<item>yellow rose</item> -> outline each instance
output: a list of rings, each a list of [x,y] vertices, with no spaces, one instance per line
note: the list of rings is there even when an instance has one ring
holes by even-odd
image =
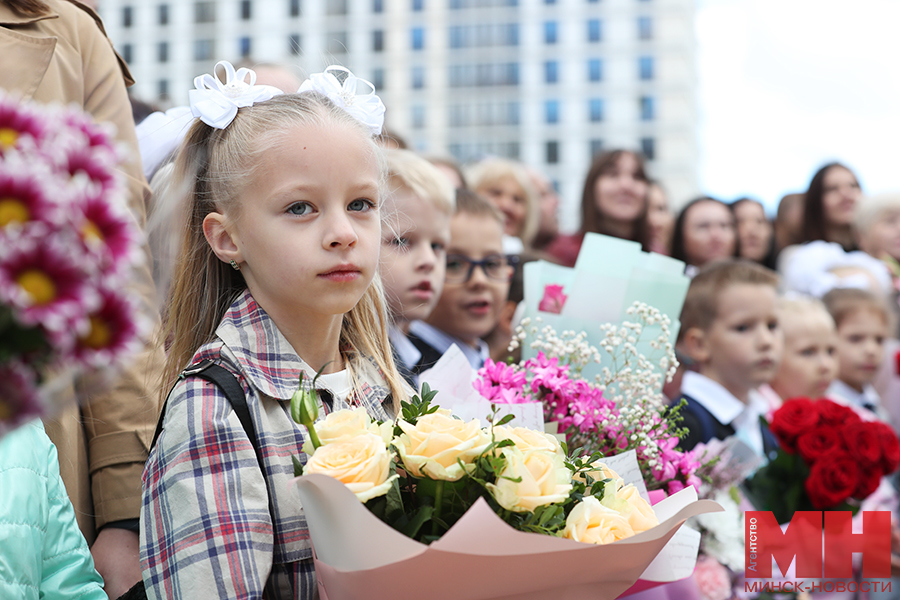
[[[319,447],[306,463],[304,474],[318,473],[330,476],[344,483],[357,497],[362,502],[386,494],[398,475],[392,474],[392,456],[381,437],[371,433],[364,432],[357,435]]]
[[[325,445],[351,437],[367,433],[373,433],[382,437],[386,444],[389,440],[393,428],[390,423],[386,423],[386,436],[378,424],[373,422],[363,407],[359,407],[353,410],[343,409],[332,412],[314,424],[316,432],[322,445]],[[311,455],[314,450],[311,442],[308,438],[304,443],[302,449],[305,453]]]
[[[489,435],[482,430],[477,419],[467,422],[452,417],[450,411],[442,409],[438,412],[420,417],[415,426],[402,420],[397,423],[404,433],[392,440],[400,455],[402,466],[415,477],[427,477],[437,480],[457,481],[472,467],[473,460],[484,451],[491,441]],[[459,465],[460,460],[465,466]]]
[[[564,537],[580,542],[598,544],[611,543],[631,536],[635,533],[625,517],[619,513],[602,505],[594,496],[588,496],[573,508],[566,520],[566,526],[563,533]]]
[[[549,434],[521,427],[514,428],[506,426],[493,427],[494,434],[497,441],[509,439],[515,443],[515,447],[524,452],[532,450],[540,450],[555,454],[565,458],[565,455],[559,440],[555,437]]]
[[[629,523],[635,533],[639,533],[647,530],[659,524],[658,519],[649,503],[639,493],[636,487],[632,483],[619,488],[616,493],[617,499],[627,502],[629,509],[624,512]]]
[[[571,473],[559,455],[538,450],[524,452],[511,448],[504,448],[503,453],[507,460],[506,466],[498,477],[496,483],[486,485],[498,503],[505,509],[517,512],[533,512],[536,507],[547,504],[563,502],[567,499],[572,487],[570,482]]]
[[[611,469],[604,463],[598,460],[591,464],[592,470],[585,472],[595,481],[601,481],[605,479],[611,479],[615,481],[621,481],[621,479],[617,473]],[[583,473],[577,476],[579,480],[584,481]]]

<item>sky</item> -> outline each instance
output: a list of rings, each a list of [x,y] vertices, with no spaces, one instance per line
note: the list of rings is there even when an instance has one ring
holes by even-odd
[[[900,153],[900,37],[896,30],[900,19],[900,1],[889,0],[698,0],[697,21],[699,91],[699,185],[703,193],[728,200],[743,196],[758,198],[773,212],[783,194],[804,191],[815,171],[824,163],[837,160],[854,170],[866,194],[900,190]]]

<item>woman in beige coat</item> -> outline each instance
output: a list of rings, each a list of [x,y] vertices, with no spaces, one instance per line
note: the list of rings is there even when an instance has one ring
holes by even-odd
[[[141,475],[158,413],[158,381],[163,358],[160,350],[149,344],[103,393],[86,393],[90,382],[80,381],[73,384],[81,402],[46,422],[47,433],[58,447],[61,473],[97,567],[106,582],[107,595],[115,599],[140,579],[137,526],[141,497]],[[131,150],[131,158],[122,168],[128,180],[130,208],[137,222],[143,227],[146,212],[147,186],[142,172],[126,85],[133,83],[124,62],[116,55],[96,13],[78,2],[61,0],[0,0],[0,86],[28,100],[77,104],[99,121],[116,125],[118,139]],[[158,322],[149,259],[134,275],[132,293],[143,301],[146,316]]]

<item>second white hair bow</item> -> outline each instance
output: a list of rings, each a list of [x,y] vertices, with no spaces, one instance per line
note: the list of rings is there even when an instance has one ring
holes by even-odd
[[[194,79],[195,89],[189,92],[191,111],[194,116],[213,128],[224,129],[232,122],[240,108],[251,106],[255,103],[264,101],[283,93],[279,88],[266,85],[255,85],[256,73],[250,69],[241,68],[236,71],[229,61],[221,61],[216,64],[212,74],[199,75]],[[217,74],[219,67],[225,70],[225,82],[221,81]]]
[[[356,77],[347,69],[340,66],[334,65],[326,68],[324,72],[311,75],[300,87],[297,92],[316,91],[326,96],[336,105],[342,108],[362,123],[367,126],[373,135],[377,135],[381,133],[384,121],[385,107],[381,99],[376,93],[374,85],[368,81]],[[360,86],[368,87],[368,91],[361,93],[357,93]]]

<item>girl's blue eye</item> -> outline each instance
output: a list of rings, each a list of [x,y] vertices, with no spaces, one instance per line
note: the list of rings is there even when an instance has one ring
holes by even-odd
[[[390,240],[390,244],[398,248],[405,249],[410,246],[410,242],[408,238],[400,237],[395,237]]]
[[[353,211],[364,212],[374,207],[374,203],[367,199],[357,199],[348,204],[348,210]]]
[[[288,212],[294,215],[303,216],[309,214],[312,210],[311,204],[304,202],[297,202],[288,207]]]

